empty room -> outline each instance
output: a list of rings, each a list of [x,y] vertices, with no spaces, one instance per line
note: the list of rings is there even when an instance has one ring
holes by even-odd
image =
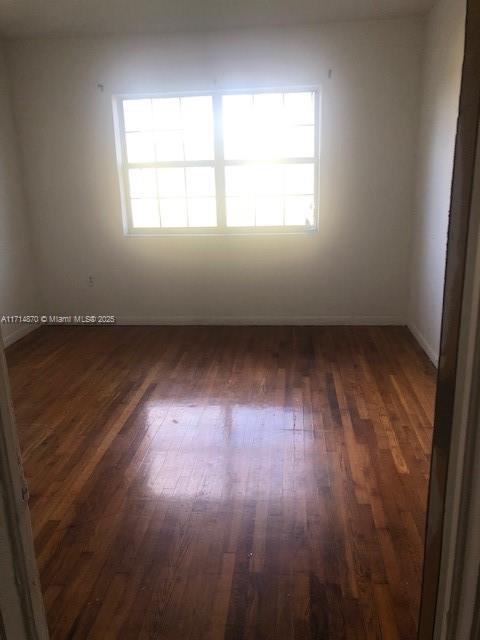
[[[427,511],[441,336],[447,252],[457,128],[465,80],[467,6],[463,0],[277,0],[224,1],[0,0],[0,318],[5,357],[1,398],[9,483],[18,470],[17,535],[12,554],[23,568],[13,572],[20,605],[9,594],[7,569],[0,581],[0,636],[8,639],[317,640],[426,640],[439,579],[433,559],[435,548],[434,509]]]

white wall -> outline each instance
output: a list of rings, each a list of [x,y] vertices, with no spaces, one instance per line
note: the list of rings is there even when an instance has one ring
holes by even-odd
[[[52,313],[114,313],[122,319],[189,321],[200,320],[293,322],[297,321],[400,322],[405,320],[410,222],[412,208],[419,83],[423,31],[419,19],[334,24],[313,28],[224,32],[132,38],[53,39],[11,42],[8,49],[14,100],[24,156],[27,196],[33,225],[45,311]],[[124,237],[115,157],[111,97],[114,93],[198,90],[226,87],[287,86],[320,83],[323,90],[323,109],[320,231],[312,235],[253,237],[192,237],[140,238]],[[87,287],[88,274],[95,277],[95,287]]]
[[[17,141],[14,129],[10,99],[7,72],[3,51],[0,48],[0,316],[33,314],[38,312],[37,292],[30,239],[30,231],[25,217],[21,175],[18,162]],[[8,344],[28,331],[29,327],[24,325],[1,324],[1,332],[4,342]]]
[[[412,331],[434,362],[438,361],[440,337],[447,236],[451,185],[464,41],[465,0],[440,0],[430,13],[427,21],[419,145],[419,159],[416,197],[412,238],[412,252],[410,278],[411,290],[408,322]]]

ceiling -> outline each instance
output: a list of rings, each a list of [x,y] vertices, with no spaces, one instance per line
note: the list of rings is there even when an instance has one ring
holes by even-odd
[[[0,0],[0,33],[6,38],[49,36],[54,35],[88,35],[168,32],[263,26],[277,26],[307,24],[341,20],[381,19],[418,15],[427,12],[435,0]]]

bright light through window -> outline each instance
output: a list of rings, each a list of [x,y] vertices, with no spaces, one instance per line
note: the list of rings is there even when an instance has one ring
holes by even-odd
[[[230,160],[238,159],[277,160],[284,158],[313,158],[315,137],[315,96],[313,92],[301,92],[303,93],[236,95],[223,96],[223,126],[225,145],[225,159]]]
[[[205,232],[272,231],[311,229],[316,225],[316,174],[318,170],[318,91],[290,91],[237,94],[167,97],[127,98],[119,101],[119,113],[122,166],[129,232],[138,233]]]
[[[227,225],[236,227],[249,226],[312,226],[314,222],[314,163],[304,163],[300,164],[259,164],[226,166],[226,197]]]

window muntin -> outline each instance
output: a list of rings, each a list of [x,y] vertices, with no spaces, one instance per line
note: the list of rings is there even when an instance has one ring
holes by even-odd
[[[206,232],[210,233],[291,231],[315,228],[316,221],[318,150],[318,93],[313,90],[283,92],[253,92],[246,94],[222,94],[170,97],[124,98],[119,101],[119,117],[124,186],[128,216],[126,231],[130,233]]]

